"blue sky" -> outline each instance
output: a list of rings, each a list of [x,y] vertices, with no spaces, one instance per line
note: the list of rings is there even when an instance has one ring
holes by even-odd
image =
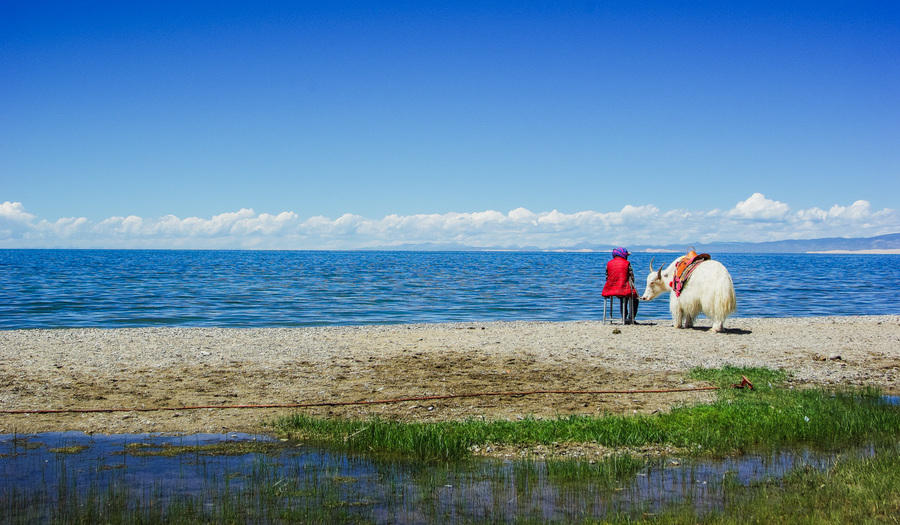
[[[0,247],[351,248],[425,242],[455,242],[487,246],[753,241],[840,236],[870,236],[900,231],[900,4],[893,2],[589,2],[56,2],[5,0],[0,4]]]

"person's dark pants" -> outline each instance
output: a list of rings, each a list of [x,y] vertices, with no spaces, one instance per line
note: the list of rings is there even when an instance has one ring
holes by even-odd
[[[637,313],[639,301],[638,297],[620,297],[620,313],[628,324],[632,324],[634,321]]]

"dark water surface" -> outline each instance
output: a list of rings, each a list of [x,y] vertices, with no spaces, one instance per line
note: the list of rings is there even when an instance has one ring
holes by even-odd
[[[463,252],[158,251],[132,250],[0,250],[0,329],[80,327],[108,328],[154,326],[268,327],[528,320],[567,321],[601,319],[603,306],[600,296],[608,254],[594,253]],[[731,271],[738,299],[738,316],[761,317],[900,314],[896,292],[900,287],[900,255],[711,254]],[[640,306],[639,319],[668,318],[666,296]],[[643,288],[651,258],[650,254],[632,254],[639,289]],[[678,254],[656,254],[656,263],[669,262]]]
[[[829,468],[838,456],[802,451],[743,456],[721,460],[679,460],[668,458],[650,462],[638,472],[610,478],[596,471],[575,482],[555,470],[554,463],[479,459],[446,465],[347,456],[296,443],[282,443],[268,437],[242,434],[181,436],[141,435],[89,435],[72,432],[29,435],[0,435],[0,507],[18,513],[16,496],[39,494],[37,513],[49,512],[63,498],[85,498],[87,493],[112,494],[110,488],[125,490],[135,506],[163,506],[185,495],[205,501],[234,498],[250,508],[265,504],[265,498],[274,498],[276,509],[286,505],[314,511],[339,503],[348,512],[335,515],[379,523],[419,523],[510,522],[521,520],[565,522],[601,519],[617,512],[655,512],[674,502],[690,501],[698,512],[724,507],[724,483],[748,484],[765,479],[778,479],[796,467]],[[280,444],[271,451],[233,454],[204,452],[202,446],[225,442],[235,444],[248,441]],[[183,451],[170,456],[154,454],[168,446],[183,447]],[[871,456],[871,450],[856,453]]]

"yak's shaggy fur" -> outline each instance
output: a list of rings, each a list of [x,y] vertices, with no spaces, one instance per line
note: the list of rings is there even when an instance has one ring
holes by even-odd
[[[732,279],[726,268],[719,261],[710,260],[700,263],[694,270],[679,296],[674,293],[670,284],[673,279],[676,265],[683,257],[672,262],[667,268],[654,271],[651,264],[651,272],[648,276],[646,288],[641,300],[651,300],[665,292],[670,292],[670,309],[673,319],[673,326],[677,328],[691,328],[697,315],[703,313],[713,321],[712,331],[719,332],[724,330],[723,324],[726,317],[736,311],[736,299]]]

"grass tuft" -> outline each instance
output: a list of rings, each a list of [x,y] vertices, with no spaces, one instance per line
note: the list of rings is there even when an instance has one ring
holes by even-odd
[[[694,507],[688,504],[682,504],[648,519],[634,520],[630,518],[620,519],[618,523],[687,524],[702,523],[732,525],[751,523],[841,524],[852,523],[896,523],[900,512],[900,478],[896,474],[900,466],[900,452],[896,446],[879,451],[871,458],[846,458],[837,462],[832,468],[823,471],[812,468],[795,469],[779,481],[764,481],[745,486],[738,484],[728,485],[723,499],[728,502],[721,510],[709,512],[699,518]]]

